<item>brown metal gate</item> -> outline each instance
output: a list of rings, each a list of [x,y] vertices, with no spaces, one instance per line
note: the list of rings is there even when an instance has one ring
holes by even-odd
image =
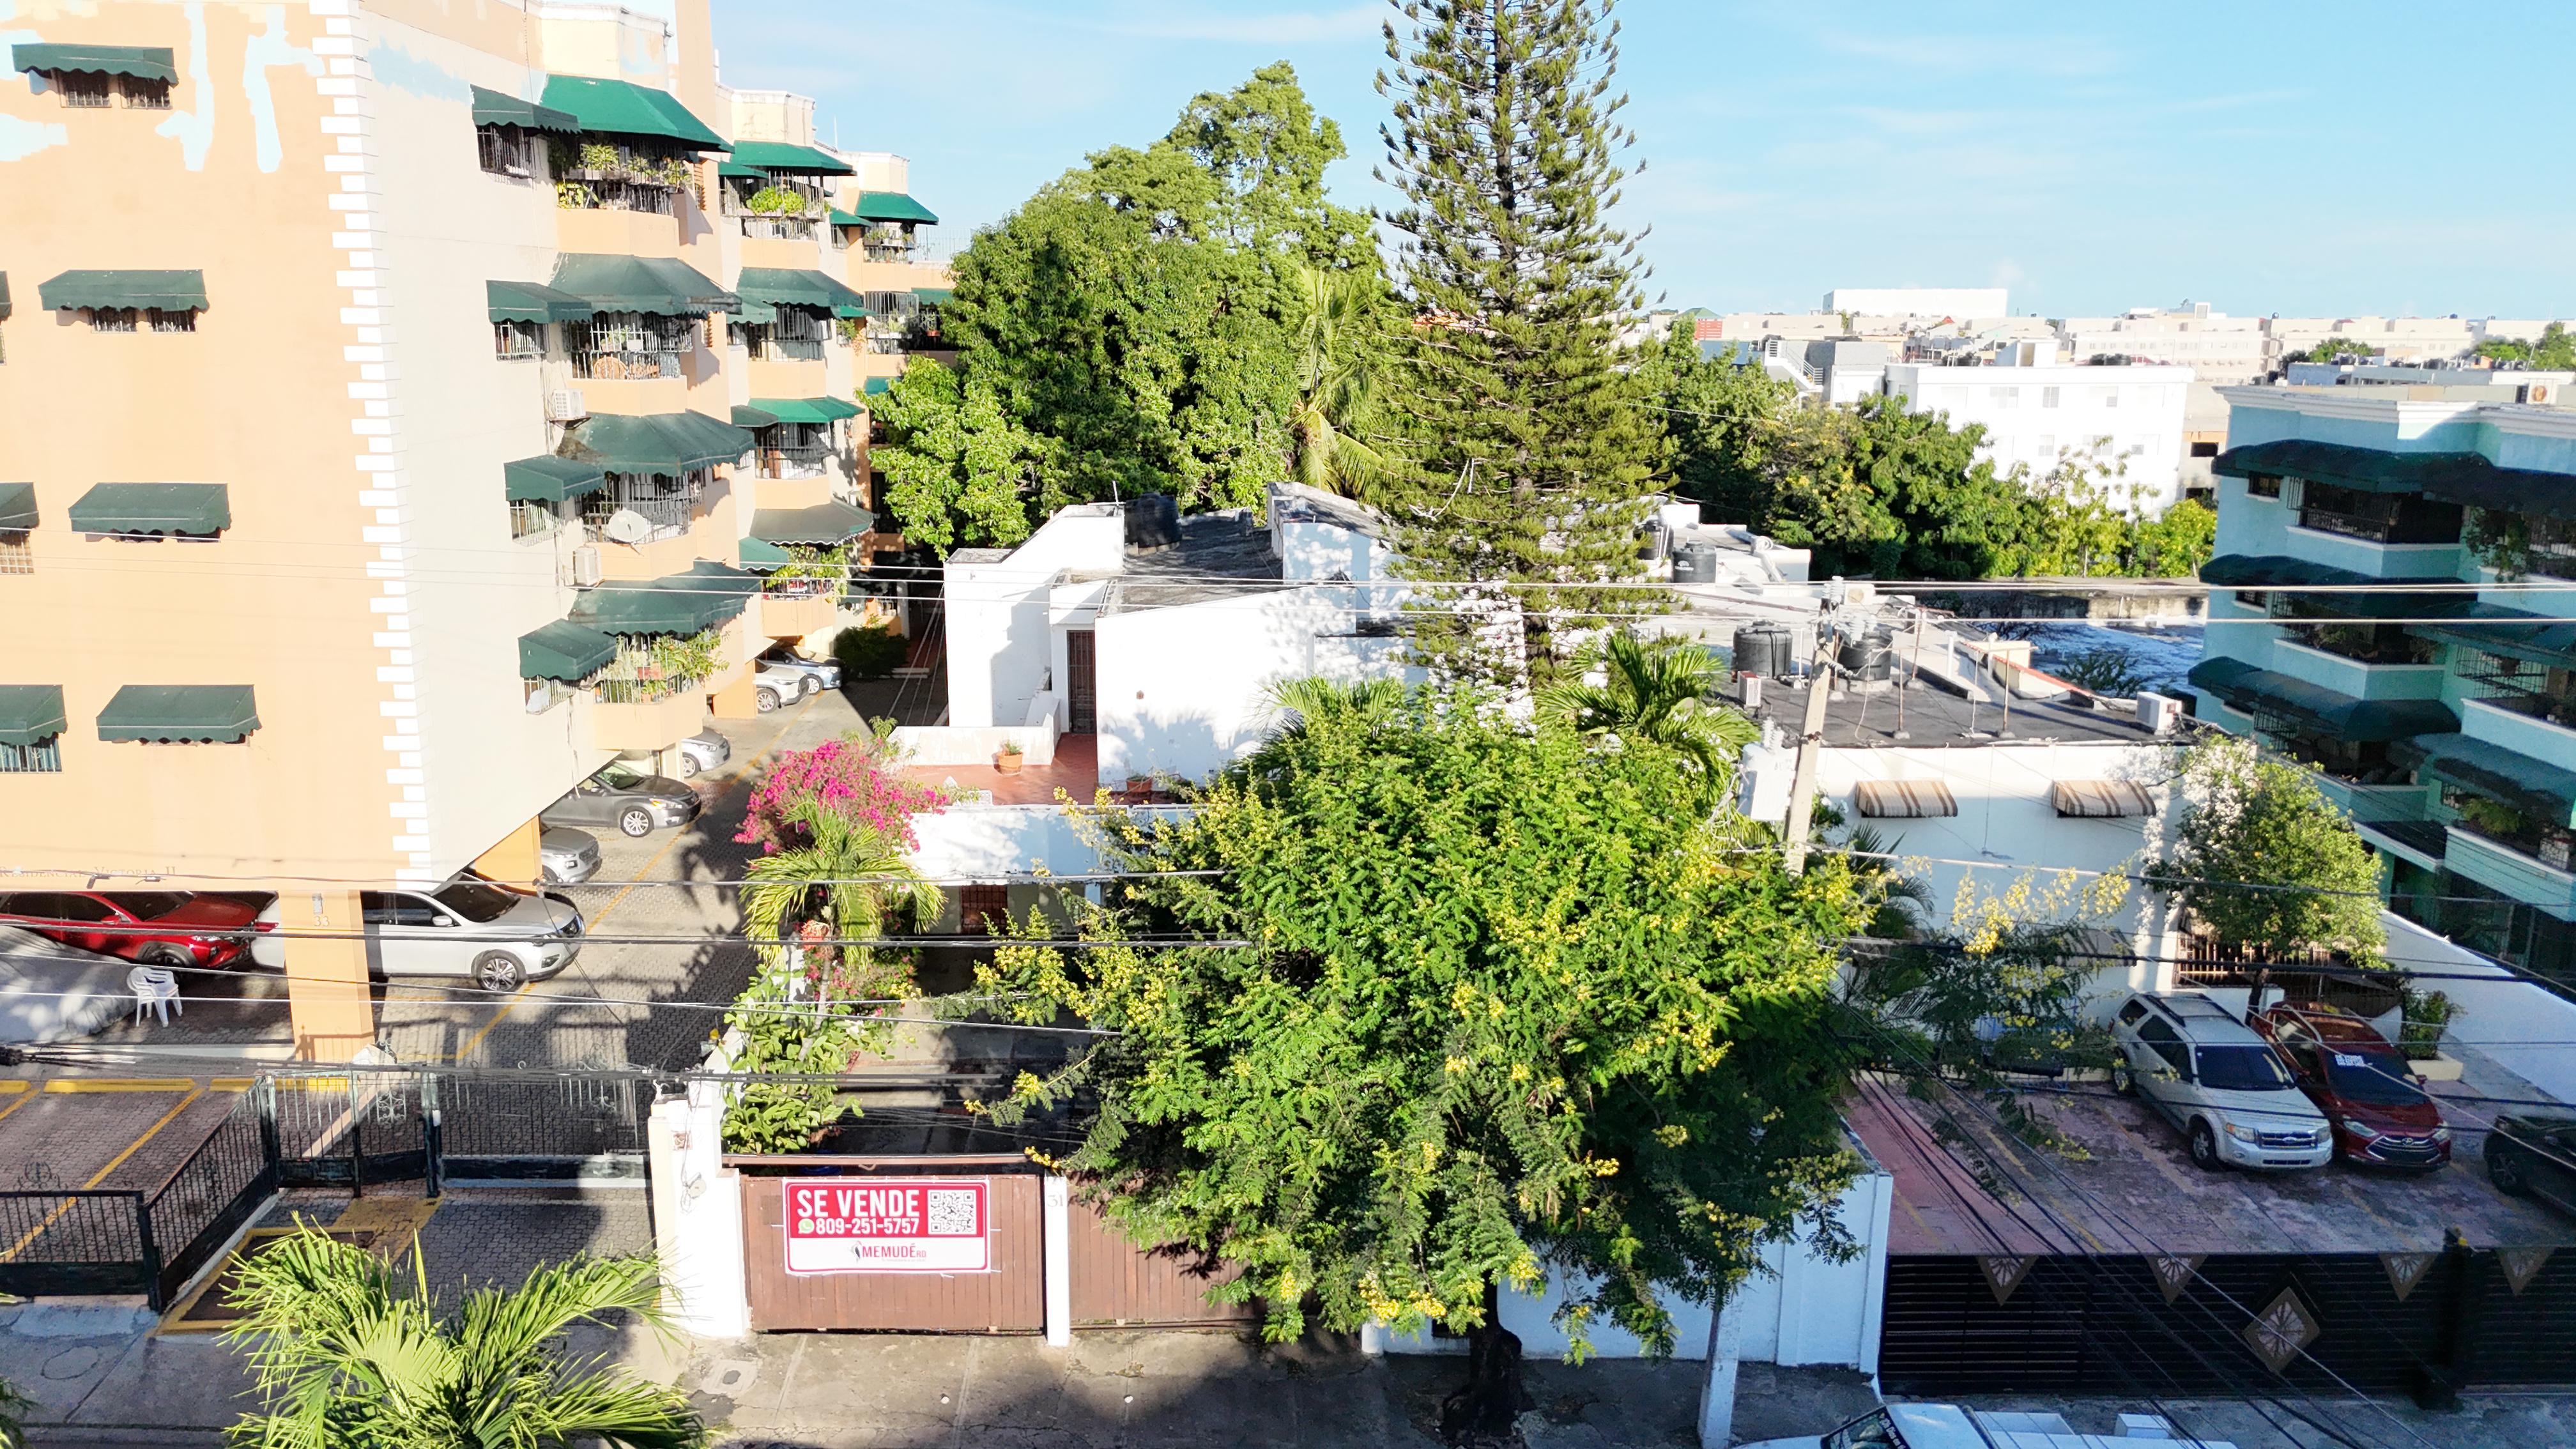
[[[1090,1205],[1076,1199],[1069,1208],[1071,1314],[1075,1327],[1207,1327],[1257,1324],[1263,1315],[1257,1303],[1217,1304],[1208,1302],[1207,1290],[1236,1276],[1233,1270],[1201,1275],[1194,1257],[1142,1251],[1131,1244]]]
[[[1067,691],[1068,709],[1065,729],[1067,733],[1088,734],[1096,732],[1096,670],[1095,633],[1091,630],[1069,630],[1066,635],[1067,655]]]
[[[1044,1327],[1040,1180],[1031,1174],[988,1176],[992,1271],[980,1273],[862,1273],[797,1276],[786,1271],[783,1177],[744,1177],[744,1252],[751,1325],[755,1331],[850,1329],[978,1333],[1037,1333]]]

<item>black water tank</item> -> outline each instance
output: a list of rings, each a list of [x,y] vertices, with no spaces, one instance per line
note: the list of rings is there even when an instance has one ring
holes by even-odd
[[[1653,562],[1662,560],[1665,556],[1669,538],[1660,523],[1649,523],[1641,534],[1637,557],[1642,561]]]
[[[1154,549],[1178,544],[1181,538],[1177,502],[1171,495],[1146,493],[1125,503],[1125,543],[1129,548]]]
[[[1845,678],[1867,682],[1884,682],[1892,677],[1893,646],[1892,631],[1882,628],[1845,641],[1838,651],[1837,666]]]
[[[1689,542],[1682,545],[1674,552],[1671,579],[1676,584],[1704,584],[1716,582],[1718,577],[1717,549],[1715,545],[1703,542]]]
[[[1742,626],[1735,632],[1732,653],[1735,672],[1741,675],[1757,675],[1769,677],[1786,677],[1791,673],[1792,637],[1785,625],[1763,622]]]

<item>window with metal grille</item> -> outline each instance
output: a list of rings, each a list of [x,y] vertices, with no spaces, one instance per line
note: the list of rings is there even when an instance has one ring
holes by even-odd
[[[504,360],[539,360],[544,354],[544,324],[531,321],[505,321],[493,323],[497,358]]]
[[[162,110],[171,108],[172,83],[160,80],[127,76],[118,79],[118,89],[126,108]]]
[[[2246,478],[2246,490],[2249,497],[2277,499],[2282,495],[2282,478],[2277,475],[2254,474]]]
[[[49,736],[26,746],[0,744],[0,773],[44,773],[59,772],[61,768],[58,748],[60,736]]]
[[[1007,898],[1007,886],[999,884],[968,884],[960,889],[960,929],[962,933],[992,935],[998,927],[1007,927],[1010,921]]]
[[[196,313],[193,309],[171,310],[154,308],[147,309],[150,328],[155,333],[187,333],[196,331]]]
[[[85,310],[94,330],[101,332],[131,333],[137,331],[140,314],[135,308],[94,308]]]
[[[75,108],[105,108],[111,104],[111,79],[103,72],[53,72],[51,76],[52,82],[62,95],[64,106]]]
[[[487,173],[522,178],[530,177],[533,170],[533,155],[524,132],[514,127],[489,126],[478,129],[478,159],[481,169]]]
[[[600,313],[589,323],[565,323],[565,343],[577,377],[587,380],[674,378],[683,376],[683,360],[694,340],[695,322],[688,318],[632,313]]]
[[[0,530],[0,575],[23,575],[34,573],[32,551],[28,541],[29,535],[25,530]]]
[[[570,700],[574,692],[572,686],[557,680],[541,678],[522,679],[525,687],[525,711],[530,714],[540,714]]]
[[[518,501],[511,504],[512,538],[517,539],[541,537],[552,534],[574,517],[575,504],[570,502]]]
[[[2061,395],[2061,389],[2056,386],[2046,386],[2041,390],[2041,407],[2046,408],[2055,408],[2060,405]]]

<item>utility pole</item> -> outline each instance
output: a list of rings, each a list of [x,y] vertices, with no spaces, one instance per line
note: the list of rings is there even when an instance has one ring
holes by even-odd
[[[1819,612],[1816,653],[1808,686],[1792,784],[1792,796],[1785,828],[1786,868],[1791,875],[1802,874],[1806,859],[1827,703],[1834,670],[1835,637],[1832,625],[1832,604],[1829,600]]]

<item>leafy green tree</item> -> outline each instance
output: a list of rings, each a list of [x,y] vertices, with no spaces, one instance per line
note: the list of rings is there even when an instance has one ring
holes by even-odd
[[[1686,758],[1710,799],[1727,787],[1742,749],[1759,738],[1758,728],[1742,712],[1708,701],[1725,676],[1712,657],[1695,643],[1668,637],[1647,641],[1625,631],[1608,636],[1601,661],[1605,682],[1595,685],[1577,680],[1554,686],[1543,698],[1544,707],[1587,736],[1616,738],[1625,746],[1651,746],[1676,751]]]
[[[1416,692],[1392,706],[1380,690],[1318,689],[1286,729],[1208,788],[1189,817],[1146,828],[1106,817],[1110,853],[1124,870],[1222,872],[1130,878],[1123,897],[1084,917],[1093,948],[1005,947],[978,989],[1011,996],[1018,1020],[1081,1019],[1109,1033],[1060,1074],[1023,1082],[1002,1116],[1079,1100],[1097,1110],[1065,1168],[1106,1197],[1109,1216],[1136,1243],[1181,1245],[1242,1274],[1213,1296],[1262,1301],[1270,1338],[1296,1338],[1314,1310],[1336,1330],[1379,1318],[1406,1332],[1446,1323],[1470,1336],[1480,1362],[1509,1360],[1496,1316],[1498,1286],[1558,1277],[1572,1297],[1562,1321],[1579,1342],[1605,1316],[1663,1353],[1674,1347],[1667,1296],[1709,1302],[1746,1273],[1763,1245],[1805,1223],[1844,1243],[1826,1207],[1853,1171],[1836,1112],[1854,1056],[1828,1013],[1834,943],[1870,917],[1846,862],[1827,855],[1793,878],[1741,817],[1708,815],[1681,751],[1610,747],[1569,728],[1516,726],[1487,693]],[[1123,943],[1138,928],[1211,941],[1175,950]]]
[[[1292,475],[1302,484],[1367,502],[1374,500],[1388,471],[1383,371],[1392,341],[1392,301],[1377,270],[1335,270],[1301,263],[1292,272],[1297,302],[1294,329],[1297,400],[1288,424],[1293,448]]]
[[[1642,309],[1635,241],[1606,220],[1626,173],[1616,158],[1634,139],[1616,119],[1626,100],[1610,91],[1618,55],[1607,0],[1476,0],[1436,5],[1404,0],[1405,36],[1390,24],[1379,88],[1394,101],[1381,176],[1403,199],[1380,218],[1395,235],[1398,283],[1417,317],[1392,379],[1391,405],[1409,421],[1403,467],[1386,494],[1404,565],[1415,577],[1451,586],[1432,591],[1415,637],[1440,671],[1508,683],[1554,677],[1608,613],[1635,611],[1644,595],[1602,587],[1633,577],[1649,479],[1663,444],[1643,383],[1613,345],[1618,324]],[[1482,620],[1459,605],[1509,606]]]
[[[886,504],[901,522],[903,535],[942,554],[958,546],[1008,547],[1025,539],[1032,530],[1031,512],[1048,513],[1060,500],[1042,485],[1039,440],[1004,417],[992,385],[982,378],[961,375],[926,359],[915,359],[874,407],[899,445],[872,450],[872,462],[887,478]]]
[[[2215,553],[2216,511],[2198,498],[2184,498],[2169,506],[2162,514],[2137,522],[2126,572],[2133,576],[2155,578],[2193,578]]]
[[[517,1289],[475,1289],[452,1314],[441,1316],[414,1248],[415,1280],[405,1293],[382,1258],[307,1228],[244,1260],[227,1301],[242,1313],[224,1339],[247,1351],[261,1405],[226,1432],[238,1449],[528,1449],[594,1440],[628,1449],[693,1449],[707,1440],[698,1416],[676,1390],[632,1377],[598,1357],[571,1356],[559,1341],[569,1329],[624,1313],[660,1329],[656,1270],[651,1258],[577,1259],[536,1268]]]
[[[2261,756],[2252,740],[2226,736],[2196,746],[2186,757],[2182,783],[2188,802],[2175,845],[2154,870],[2159,884],[2220,942],[2276,957],[2314,947],[2343,951],[2366,963],[2378,963],[2385,944],[2377,860],[2346,817],[2321,795],[2305,769]]]
[[[2547,370],[2576,370],[2576,336],[2569,333],[2563,323],[2551,322],[2544,327],[2542,335],[2535,344],[2508,339],[2496,339],[2480,344],[2473,355],[2486,360],[2520,362],[2531,368]]]
[[[2339,336],[2330,337],[2303,351],[2285,354],[2283,358],[2284,363],[2303,362],[2331,363],[2347,356],[2366,361],[2373,358],[2377,350],[2368,344]]]

